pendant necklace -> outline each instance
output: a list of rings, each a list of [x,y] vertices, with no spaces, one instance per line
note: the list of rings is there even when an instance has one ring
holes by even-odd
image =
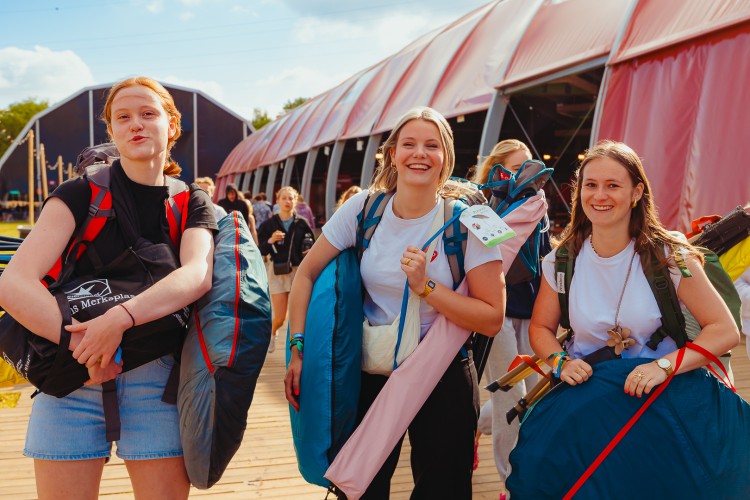
[[[614,348],[615,352],[618,356],[625,350],[636,343],[634,339],[630,338],[631,330],[625,327],[621,327],[619,323],[619,314],[626,287],[628,283],[636,253],[635,249],[631,258],[626,276],[618,302],[614,322],[614,327],[608,330],[607,333],[610,337],[607,342],[607,346]],[[597,256],[599,255],[593,246],[592,235],[589,238],[592,249]]]

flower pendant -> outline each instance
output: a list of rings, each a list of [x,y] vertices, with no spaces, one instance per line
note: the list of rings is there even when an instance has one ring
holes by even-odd
[[[606,345],[614,348],[615,353],[619,356],[622,352],[631,346],[636,344],[633,338],[629,338],[631,333],[630,329],[622,327],[618,325],[606,331],[610,337],[607,341]]]

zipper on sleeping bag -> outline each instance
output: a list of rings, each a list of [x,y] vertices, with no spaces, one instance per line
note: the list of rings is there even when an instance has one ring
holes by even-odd
[[[340,295],[341,293],[339,285],[340,274],[339,256],[336,256],[337,261],[335,275],[335,288],[336,301],[334,305],[334,326],[332,336],[332,356],[331,379],[331,447],[329,450],[329,455],[328,460],[330,465],[333,461],[332,453],[336,434],[335,429],[336,421],[335,414],[336,404],[335,377],[336,355],[336,343],[338,331],[338,323],[339,309],[338,305],[341,298]]]
[[[232,347],[228,363],[228,367],[232,367],[234,362],[238,344],[240,324],[239,311],[239,306],[241,295],[242,261],[240,257],[240,238],[241,234],[239,220],[239,214],[235,211],[233,215],[235,242],[234,246],[235,268],[235,287],[234,307],[233,311],[234,315],[234,327]]]

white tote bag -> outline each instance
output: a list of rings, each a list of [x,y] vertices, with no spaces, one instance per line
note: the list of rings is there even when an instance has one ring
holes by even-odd
[[[419,312],[421,300],[419,296],[410,290],[407,281],[404,293],[408,295],[402,334],[397,354],[396,352],[400,322],[404,310],[397,316],[392,324],[372,326],[366,318],[363,324],[362,370],[370,374],[389,375],[394,371],[394,358],[397,366],[410,356],[420,342],[420,317]],[[441,203],[445,202],[441,198],[436,216],[429,234],[431,236],[440,231],[444,223],[444,209]],[[434,238],[426,252],[428,256],[432,256],[438,238]],[[426,267],[429,268],[429,260]]]

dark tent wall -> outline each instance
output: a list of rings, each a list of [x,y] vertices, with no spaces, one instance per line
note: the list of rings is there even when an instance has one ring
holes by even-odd
[[[53,165],[61,155],[66,169],[69,162],[74,164],[79,153],[87,146],[108,141],[106,126],[100,118],[110,84],[87,89],[49,108],[33,118],[0,161],[0,194],[15,189],[25,193],[27,189],[28,144],[17,145],[26,137],[29,129],[34,129],[36,151],[39,152],[39,144],[44,144],[47,165]],[[195,90],[166,85],[182,115],[182,134],[172,151],[172,157],[183,169],[181,178],[189,182],[200,176],[215,177],[225,159],[235,146],[249,135],[252,129],[244,119]],[[58,183],[57,171],[47,170],[48,188],[51,192]],[[36,162],[38,171],[40,162],[37,154]],[[37,179],[37,186],[41,185]]]

